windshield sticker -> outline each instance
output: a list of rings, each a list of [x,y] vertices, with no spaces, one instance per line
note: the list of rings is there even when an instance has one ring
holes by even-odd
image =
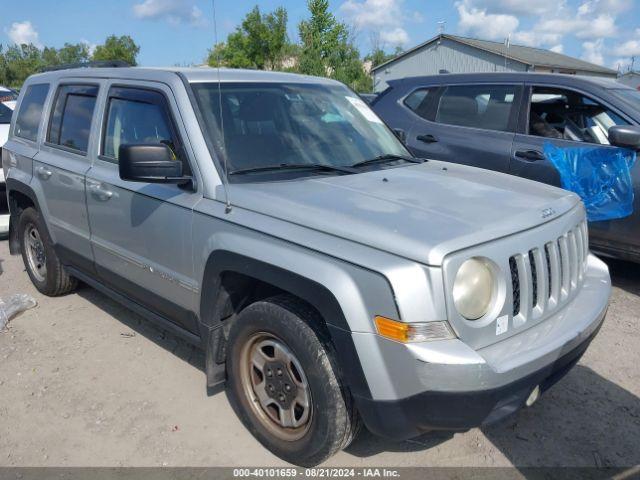
[[[362,99],[355,97],[348,96],[344,98],[346,98],[368,121],[381,124],[382,122],[373,112],[366,104]]]

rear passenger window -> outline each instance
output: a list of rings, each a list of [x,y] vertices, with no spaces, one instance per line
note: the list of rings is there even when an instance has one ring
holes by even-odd
[[[165,99],[160,93],[151,91],[121,88],[116,88],[111,91],[107,109],[107,117],[102,151],[103,155],[117,160],[120,146],[123,145],[164,143],[170,147],[176,156],[180,156],[175,135],[174,135]]]
[[[404,101],[405,106],[406,106],[415,113],[424,118],[427,118],[427,112],[428,100],[430,96],[431,89],[424,88],[415,91],[406,97]]]
[[[510,123],[517,86],[485,85],[487,86],[453,86],[447,87],[440,99],[435,120],[437,122],[452,125],[502,131],[514,131]]]
[[[67,85],[59,87],[51,118],[47,141],[52,144],[59,145],[83,153],[87,152],[93,114],[98,90],[98,86]]]
[[[16,122],[14,132],[16,136],[30,140],[36,141],[44,103],[46,99],[49,89],[49,84],[38,84],[29,86],[21,103]]]

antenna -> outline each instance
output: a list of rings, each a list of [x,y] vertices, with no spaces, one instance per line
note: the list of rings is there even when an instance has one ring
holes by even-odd
[[[216,62],[217,64],[218,90],[219,113],[222,147],[223,174],[221,178],[225,191],[225,213],[227,214],[231,212],[232,208],[230,197],[228,177],[228,167],[226,145],[225,141],[224,122],[222,105],[221,82],[220,65],[221,61],[220,54],[220,50],[218,49]],[[218,36],[216,14],[216,4],[215,0],[212,1],[214,32],[214,50],[218,44]]]
[[[509,33],[504,42],[505,49],[504,50],[504,71],[508,70],[507,69],[508,49],[509,51],[510,45],[510,41],[511,33]]]
[[[446,24],[446,21],[442,20],[444,21],[439,21],[437,22],[438,28],[438,34],[441,35],[444,33]]]

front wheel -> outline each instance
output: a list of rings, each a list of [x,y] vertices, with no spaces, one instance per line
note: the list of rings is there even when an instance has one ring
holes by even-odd
[[[349,444],[357,432],[359,423],[349,392],[340,385],[331,345],[322,333],[311,327],[321,321],[317,313],[304,304],[291,297],[282,295],[252,304],[239,314],[229,332],[227,361],[228,391],[235,409],[244,424],[263,445],[282,459],[299,466],[315,466]]]

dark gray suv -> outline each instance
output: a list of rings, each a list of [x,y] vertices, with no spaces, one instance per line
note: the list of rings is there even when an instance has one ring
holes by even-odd
[[[557,186],[561,185],[559,173],[543,152],[543,143],[548,142],[560,147],[591,146],[608,149],[617,143],[612,133],[623,128],[627,135],[623,146],[640,145],[640,93],[611,79],[553,74],[515,73],[479,73],[475,74],[452,74],[409,78],[389,82],[389,87],[372,103],[372,107],[405,141],[408,147],[416,156],[470,165],[512,174]],[[637,161],[632,175],[635,197],[634,214],[622,219],[590,223],[591,248],[601,254],[640,262],[640,172]]]

